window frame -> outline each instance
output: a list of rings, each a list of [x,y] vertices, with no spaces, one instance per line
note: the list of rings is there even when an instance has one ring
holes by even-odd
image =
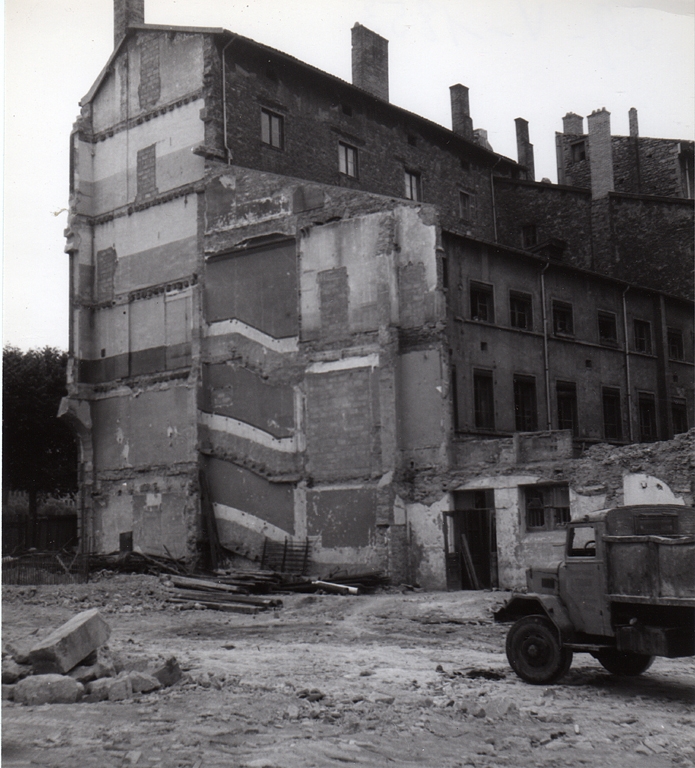
[[[522,330],[530,331],[533,330],[533,295],[515,290],[510,290],[509,295],[509,313],[510,327]],[[515,322],[515,316],[520,314],[512,305],[513,301],[526,302],[528,311],[526,314],[527,321],[527,325],[521,325]]]
[[[494,324],[495,320],[494,293],[494,289],[492,285],[478,281],[472,280],[469,283],[469,297],[470,317],[472,321],[490,324]],[[488,303],[489,312],[486,311],[486,317],[482,317],[474,311],[477,309],[477,300],[474,305],[474,293],[483,295],[489,298],[489,305]]]
[[[671,414],[673,430],[673,435],[682,434],[688,431],[689,427],[688,423],[687,402],[685,399],[673,399],[671,402]],[[682,419],[681,425],[676,423]]]
[[[553,328],[553,335],[566,338],[575,337],[573,311],[573,305],[568,302],[554,299],[551,304]],[[560,329],[559,317],[561,312],[568,312],[569,320],[569,330]]]
[[[645,443],[658,441],[658,427],[656,407],[656,399],[654,394],[649,392],[638,392],[637,402],[638,412],[638,418],[639,442]],[[646,423],[648,417],[649,421],[648,430]],[[648,412],[645,408],[649,406]]]
[[[577,391],[576,383],[557,379],[555,388],[556,392],[557,420],[559,430],[569,429],[574,437],[578,436],[579,429],[578,420],[578,414]],[[566,422],[566,415],[561,420],[561,412],[563,407],[568,404],[570,405],[570,416],[571,426],[563,426],[563,422]]]
[[[603,346],[618,347],[617,317],[616,313],[603,310],[597,310],[597,324],[599,344]],[[602,334],[602,321],[608,321],[611,323],[613,334],[612,336],[606,336]]]
[[[602,409],[603,429],[604,439],[609,440],[623,440],[622,408],[622,399],[620,389],[612,387],[602,387]],[[607,400],[612,399],[615,404],[617,401],[617,421],[615,430],[609,430],[609,421],[607,418]],[[616,434],[609,434],[609,431],[614,431]]]
[[[265,107],[261,107],[261,141],[263,145],[270,147],[279,151],[284,150],[285,144],[284,116]],[[273,126],[278,125],[277,136],[274,135]]]
[[[422,202],[422,178],[420,172],[411,170],[404,168],[405,192],[405,198],[415,202]]]
[[[524,528],[526,533],[536,533],[555,530],[566,529],[571,520],[571,508],[569,494],[569,485],[565,483],[557,483],[555,484],[543,484],[520,486],[523,493],[523,512]],[[535,513],[536,519],[532,522],[530,512]],[[534,500],[539,503],[531,508],[531,504]],[[566,496],[566,498],[557,498],[561,496]],[[562,504],[557,501],[567,502]],[[541,514],[543,519],[540,523]]]
[[[494,378],[493,371],[482,369],[473,369],[473,400],[474,420],[475,428],[487,431],[495,431],[495,410],[494,387]],[[478,385],[485,381],[485,390],[487,391],[482,392]],[[483,396],[482,401],[479,395],[481,392]]]
[[[349,178],[359,179],[359,158],[358,148],[343,141],[338,141],[339,161],[339,173]],[[351,154],[353,158],[352,167],[352,172],[350,172],[351,163],[349,158]]]
[[[536,381],[536,377],[531,375],[523,374],[513,374],[513,389],[514,405],[515,427],[515,432],[533,432],[538,431],[538,405]],[[531,408],[528,415],[521,413],[521,408],[524,404],[521,400],[521,396],[527,397],[521,390],[522,387],[529,387],[527,393],[532,396]]]
[[[685,348],[682,329],[667,327],[667,347],[669,360],[678,361],[683,361],[685,358]]]
[[[459,218],[463,221],[471,222],[473,218],[474,195],[467,191],[459,189]]]
[[[645,354],[649,355],[653,354],[651,322],[649,321],[638,318],[633,318],[633,343],[634,351],[641,354]],[[638,334],[638,328],[641,328],[646,331],[646,335],[642,336],[641,332]],[[640,348],[642,341],[644,348]]]

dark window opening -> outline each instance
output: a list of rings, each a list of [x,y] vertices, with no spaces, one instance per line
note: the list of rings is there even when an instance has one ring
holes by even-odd
[[[278,149],[282,149],[284,145],[284,120],[282,116],[264,109],[261,109],[261,137],[263,143]]]
[[[472,204],[471,199],[471,195],[463,191],[459,191],[459,208],[460,218],[464,220],[469,220],[471,217]]]
[[[444,256],[441,260],[442,274],[442,289],[448,289],[449,285],[449,277],[448,262],[448,258]]]
[[[683,335],[680,330],[668,328],[667,333],[669,359],[674,360],[684,360],[684,352]]]
[[[564,528],[570,521],[569,489],[567,484],[559,484],[544,486],[526,486],[522,488],[525,513],[526,529],[529,532]]]
[[[649,322],[635,319],[634,322],[634,345],[636,351],[647,354],[651,354],[652,352],[651,327]]]
[[[616,316],[612,313],[602,312],[598,312],[598,320],[599,342],[604,345],[615,346],[617,345],[617,329]]]
[[[515,419],[515,427],[518,432],[537,431],[537,411],[535,377],[516,375],[513,380]]]
[[[356,179],[358,175],[358,152],[356,148],[350,145],[340,142],[339,143],[339,172]]]
[[[556,301],[552,301],[553,330],[556,335],[570,336],[574,335],[573,318],[573,312],[572,305],[564,302]]]
[[[621,404],[620,394],[619,390],[614,389],[604,388],[602,392],[604,435],[605,439],[622,440],[622,427]]]
[[[638,401],[639,427],[640,442],[654,442],[657,438],[656,409],[654,395],[646,393],[639,393]]]
[[[584,141],[580,141],[582,142],[577,142],[571,145],[571,159],[573,163],[582,161],[586,159],[586,146]]]
[[[672,410],[673,432],[674,435],[683,433],[688,431],[687,407],[685,401],[672,401]]]
[[[495,426],[494,409],[494,399],[493,376],[491,372],[487,371],[474,371],[473,382],[474,380],[474,408],[475,424],[476,428],[494,430]]]
[[[516,292],[510,292],[510,325],[515,328],[527,330],[532,330],[532,299],[530,295]]]
[[[556,386],[557,406],[558,420],[558,429],[563,430],[571,430],[573,435],[577,437],[578,431],[577,400],[576,387],[575,383],[557,381]]]
[[[492,287],[484,284],[476,283],[471,283],[470,290],[471,319],[490,323],[494,322],[494,316],[493,293]]]
[[[522,244],[522,248],[529,248],[537,244],[537,228],[535,224],[529,224],[522,226],[521,230]]]
[[[421,178],[419,173],[406,170],[405,173],[405,198],[414,201],[419,201],[422,199],[421,192]]]

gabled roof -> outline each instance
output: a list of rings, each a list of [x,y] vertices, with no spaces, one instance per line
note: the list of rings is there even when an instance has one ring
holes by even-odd
[[[224,39],[240,41],[251,47],[297,66],[328,82],[356,91],[363,97],[377,102],[384,107],[412,120],[420,122],[429,129],[441,134],[449,141],[453,140],[483,155],[495,160],[495,165],[502,162],[510,166],[521,167],[516,161],[487,149],[473,140],[468,139],[437,123],[422,116],[390,103],[361,88],[338,77],[325,72],[288,54],[222,28],[196,27],[146,24],[132,24],[118,43],[90,90],[80,101],[81,106],[91,101],[99,90],[126,41],[133,32],[141,31],[148,32],[165,32],[219,36]]]

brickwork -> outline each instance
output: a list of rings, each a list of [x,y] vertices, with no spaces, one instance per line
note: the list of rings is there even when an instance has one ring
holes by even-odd
[[[140,37],[140,81],[138,91],[139,104],[141,109],[149,108],[155,105],[159,100],[161,93],[160,62],[160,35],[148,34]]]
[[[144,23],[144,0],[116,0],[114,3],[114,43],[117,44],[123,36],[131,24],[140,23]]]
[[[588,125],[588,148],[591,166],[591,184],[592,196],[597,199],[605,196],[614,189],[614,181],[612,147],[610,128],[610,114],[606,109],[594,111],[587,119]]]
[[[425,265],[420,263],[406,265],[399,269],[400,320],[403,328],[419,328],[425,323],[425,302],[426,286]]]
[[[387,101],[389,96],[388,83],[388,41],[360,24],[356,24],[352,29],[352,80],[355,85]]]
[[[157,194],[156,177],[156,145],[153,144],[137,152],[137,199],[141,201],[149,199]]]
[[[114,248],[109,248],[97,252],[97,271],[96,302],[100,303],[112,301],[114,297],[114,279],[117,262],[117,256]]]
[[[321,331],[323,339],[327,341],[346,337],[349,332],[349,297],[347,267],[342,267],[323,271],[318,274],[319,298],[319,306],[321,318]]]

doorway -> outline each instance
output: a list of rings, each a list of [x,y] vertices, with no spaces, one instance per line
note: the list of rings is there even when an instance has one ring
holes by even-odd
[[[470,491],[457,491],[453,493],[454,509],[446,513],[444,523],[444,535],[447,581],[448,590],[475,589],[487,589],[498,586],[498,577],[496,527],[493,489],[479,489]]]

